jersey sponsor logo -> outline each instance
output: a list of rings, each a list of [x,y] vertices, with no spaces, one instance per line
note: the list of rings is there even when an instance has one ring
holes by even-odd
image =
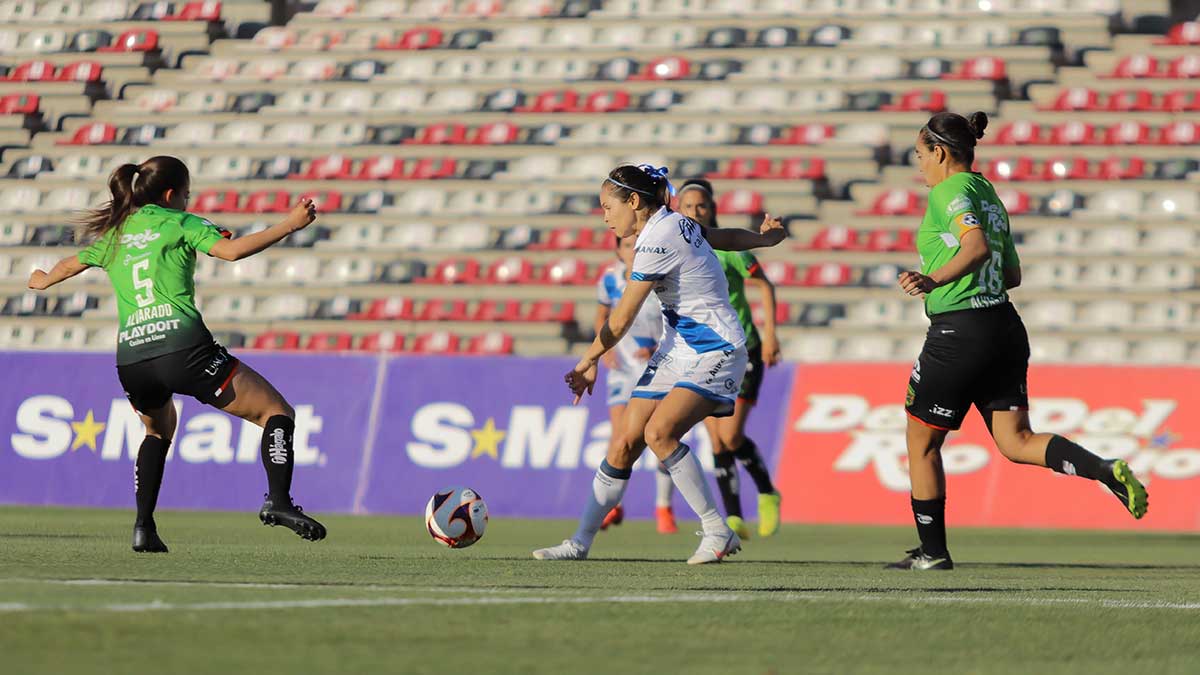
[[[931,414],[946,418],[953,418],[955,415],[955,411],[936,404],[933,404],[929,410]]]
[[[958,247],[960,243],[957,237],[955,237],[952,233],[946,232],[942,232],[939,236],[947,248],[954,248]]]
[[[949,203],[946,212],[948,216],[952,216],[957,212],[971,207],[971,200],[965,195],[959,194]]]
[[[159,239],[161,235],[158,231],[147,230],[133,234],[123,234],[119,240],[121,245],[143,250],[147,247],[149,243]]]
[[[639,246],[636,250],[637,253],[645,253],[657,255],[665,255],[670,251],[665,247]]]
[[[606,455],[612,426],[607,417],[591,421],[587,407],[569,406],[513,405],[507,412],[507,418],[477,416],[470,406],[452,401],[434,401],[421,406],[411,417],[411,438],[403,448],[407,459],[418,467],[429,469],[447,469],[478,462],[491,462],[506,470],[572,470],[582,467],[597,469]],[[711,471],[711,445],[699,426],[684,437]],[[634,469],[653,471],[657,465],[648,452],[634,464]]]
[[[135,461],[145,430],[140,418],[125,398],[112,398],[106,417],[97,418],[96,413],[104,410],[77,408],[68,398],[53,394],[40,394],[25,398],[17,408],[14,420],[15,430],[10,436],[11,447],[17,456],[31,461],[68,461],[77,456],[93,456],[104,462]],[[176,397],[175,406],[181,422],[168,459],[189,464],[255,464],[260,462],[262,427]],[[323,427],[323,419],[310,404],[295,405],[294,458],[297,465],[325,465],[326,458],[315,442]],[[204,410],[192,415],[191,410]]]

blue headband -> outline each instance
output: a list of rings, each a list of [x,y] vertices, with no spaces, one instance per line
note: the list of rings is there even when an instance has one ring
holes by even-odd
[[[641,164],[636,167],[656,181],[664,181],[668,189],[668,193],[672,197],[676,196],[676,190],[669,180],[668,175],[669,171],[667,167],[654,167],[648,164]],[[657,195],[651,193],[625,184],[610,177],[606,178],[606,180],[618,186],[656,199]]]

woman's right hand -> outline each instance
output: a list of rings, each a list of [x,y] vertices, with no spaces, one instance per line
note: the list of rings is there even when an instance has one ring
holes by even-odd
[[[34,269],[27,283],[29,289],[38,291],[45,290],[50,286],[49,281],[49,275],[44,271],[40,269]]]
[[[294,232],[303,229],[316,220],[316,206],[311,198],[303,198],[293,208],[286,217],[284,221],[288,226],[289,231]]]

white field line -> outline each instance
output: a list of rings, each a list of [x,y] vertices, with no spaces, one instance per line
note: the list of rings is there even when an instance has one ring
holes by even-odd
[[[92,578],[67,579],[7,577],[0,579],[0,584],[33,584],[104,587],[109,586],[140,586],[144,587],[161,586],[183,588],[284,589],[318,591],[325,589],[334,590],[350,590],[396,592],[452,593],[457,594],[528,594],[534,589],[506,588],[428,587],[394,584],[313,583],[249,582],[185,581]],[[575,589],[535,589],[540,593],[572,593]]]

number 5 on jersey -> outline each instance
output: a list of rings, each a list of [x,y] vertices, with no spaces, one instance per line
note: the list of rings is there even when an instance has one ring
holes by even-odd
[[[135,300],[139,308],[147,307],[156,301],[153,289],[153,278],[141,278],[139,271],[148,271],[150,266],[150,259],[144,259],[136,262],[132,267],[131,271],[134,288],[140,291],[144,289],[144,293],[140,292],[135,295]]]

